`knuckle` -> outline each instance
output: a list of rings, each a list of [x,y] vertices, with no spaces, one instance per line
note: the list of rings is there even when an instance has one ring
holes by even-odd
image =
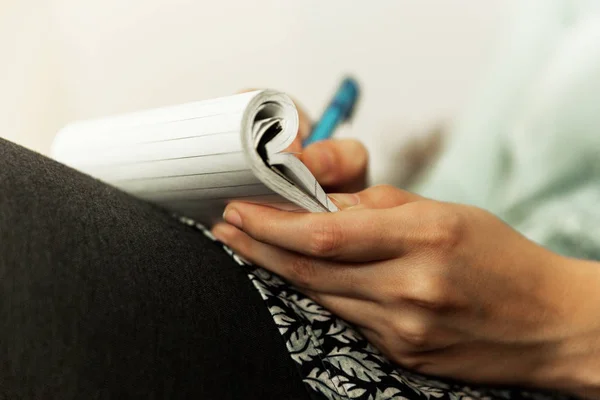
[[[391,199],[395,199],[397,195],[398,189],[390,185],[386,184],[380,184],[368,189],[369,193],[368,192],[369,197],[374,204],[386,204],[390,203]]]
[[[414,277],[406,281],[399,281],[391,280],[378,288],[378,295],[381,302],[387,304],[394,305],[406,302],[425,309],[441,313],[446,311],[454,307],[454,296],[449,284],[443,276],[438,276],[431,273],[431,271],[426,271],[422,273],[415,273]]]
[[[429,274],[416,279],[410,294],[407,296],[412,303],[423,308],[439,312],[443,311],[449,307],[450,299],[450,292],[446,282],[442,277]]]
[[[290,263],[288,278],[296,285],[302,288],[311,289],[314,285],[315,278],[316,274],[316,270],[314,265],[310,259],[304,257],[298,256]]]
[[[431,344],[431,336],[429,331],[424,324],[418,324],[409,327],[405,327],[401,337],[406,343],[414,349],[418,350],[426,348]]]
[[[337,255],[339,252],[343,242],[343,231],[338,223],[332,222],[315,222],[310,230],[311,232],[309,242],[309,254],[320,257],[329,257]]]
[[[398,206],[419,198],[418,196],[390,185],[384,184],[382,185],[378,185],[368,189],[368,195],[372,202],[384,206],[385,208]]]
[[[405,351],[413,352],[423,350],[431,347],[433,334],[430,325],[424,321],[410,321],[405,320],[401,321],[396,321],[391,328],[396,338],[399,338],[403,345]]]
[[[461,213],[450,209],[446,209],[437,213],[427,226],[427,231],[425,237],[426,244],[437,249],[442,249],[446,250],[456,248],[463,238],[466,230],[466,220]]]
[[[398,188],[388,184],[380,184],[375,186],[374,186],[369,190],[371,190],[376,193],[380,196],[382,197],[391,195],[398,191]]]
[[[423,369],[426,364],[420,356],[410,355],[398,355],[395,361],[399,364],[408,369],[419,372]]]

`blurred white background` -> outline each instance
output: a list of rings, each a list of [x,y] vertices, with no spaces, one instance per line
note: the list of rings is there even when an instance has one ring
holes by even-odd
[[[372,177],[382,182],[394,166],[393,161],[406,138],[430,128],[439,121],[450,121],[464,106],[491,54],[497,33],[510,13],[512,1],[506,0],[380,0],[375,2],[306,0],[301,1],[257,0],[196,1],[192,0],[0,0],[0,136],[47,154],[53,136],[67,121],[221,96],[249,87],[269,87],[288,92],[303,104],[312,117],[317,118],[344,74],[351,72],[362,84],[363,98],[352,125],[345,128],[341,135],[359,137],[366,143],[373,155]]]

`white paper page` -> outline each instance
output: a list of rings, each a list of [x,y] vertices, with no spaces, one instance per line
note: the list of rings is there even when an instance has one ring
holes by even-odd
[[[56,137],[52,151],[55,159],[141,198],[158,204],[168,209],[208,223],[213,222],[220,217],[226,203],[234,199],[267,204],[290,210],[301,210],[298,206],[290,203],[264,185],[253,173],[243,149],[241,138],[242,120],[248,104],[260,91],[222,98],[90,121],[77,122],[67,126]]]

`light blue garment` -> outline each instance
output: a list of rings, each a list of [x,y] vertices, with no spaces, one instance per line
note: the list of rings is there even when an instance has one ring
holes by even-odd
[[[582,257],[600,259],[600,1],[533,0],[520,3],[520,8],[488,75],[469,109],[457,123],[445,154],[417,190],[426,196],[442,200],[471,204],[490,210],[532,239],[563,254]]]

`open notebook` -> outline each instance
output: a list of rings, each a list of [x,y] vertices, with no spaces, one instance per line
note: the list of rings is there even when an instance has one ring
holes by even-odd
[[[287,210],[330,211],[337,210],[311,173],[295,155],[283,151],[295,140],[298,129],[298,115],[294,104],[285,94],[268,90],[262,90],[232,96],[95,120],[76,122],[68,125],[58,133],[52,147],[52,156],[59,161],[136,196],[175,212],[209,224],[216,222],[221,216],[226,203],[234,199],[264,204]]]

